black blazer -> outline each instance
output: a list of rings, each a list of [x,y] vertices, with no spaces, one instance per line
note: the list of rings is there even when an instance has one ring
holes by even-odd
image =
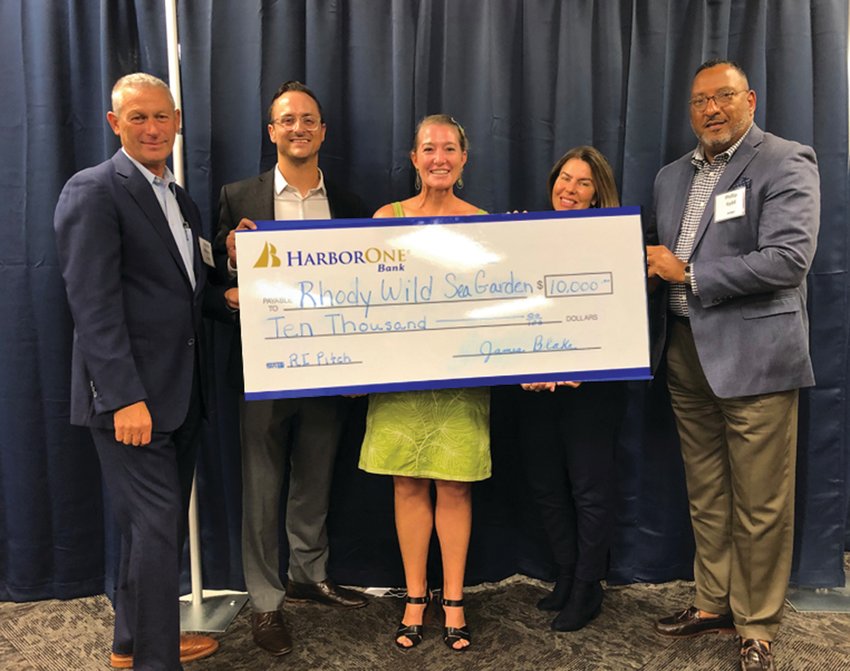
[[[272,169],[255,177],[226,185],[221,189],[219,208],[219,226],[213,248],[218,277],[227,277],[227,266],[226,239],[230,231],[234,229],[243,217],[255,221],[274,220],[274,172],[276,168]],[[325,184],[332,218],[366,218],[370,216],[362,200],[356,195],[339,188],[325,178]],[[231,343],[227,369],[227,376],[230,383],[240,390],[244,388],[240,329],[236,327]],[[232,279],[231,286],[238,286],[238,277]]]

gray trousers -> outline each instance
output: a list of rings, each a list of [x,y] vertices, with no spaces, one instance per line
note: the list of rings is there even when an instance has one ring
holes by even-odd
[[[240,410],[242,449],[242,480],[243,492],[242,549],[244,577],[254,612],[266,612],[279,609],[286,593],[280,575],[279,552],[280,528],[280,500],[288,461],[290,466],[289,489],[286,505],[286,533],[290,551],[288,577],[295,582],[315,583],[326,579],[329,550],[326,522],[334,463],[342,425],[345,400],[339,397],[241,401]],[[295,431],[293,440],[289,441],[290,431]]]

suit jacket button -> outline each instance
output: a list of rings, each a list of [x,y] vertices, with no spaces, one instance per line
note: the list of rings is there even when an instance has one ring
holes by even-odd
[[[191,347],[192,346],[194,345],[195,341],[194,337],[187,340],[187,345]]]

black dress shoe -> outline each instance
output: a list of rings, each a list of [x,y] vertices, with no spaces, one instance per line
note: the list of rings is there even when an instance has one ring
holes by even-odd
[[[563,575],[558,577],[553,588],[550,593],[540,599],[537,603],[537,608],[546,611],[561,611],[565,606],[569,597],[574,581],[573,574]]]
[[[289,580],[286,587],[286,599],[291,602],[298,603],[313,601],[321,604],[345,608],[359,608],[367,605],[369,599],[364,595],[355,591],[336,586],[330,578],[318,583],[299,583]]]
[[[740,667],[741,671],[775,671],[775,667],[771,650],[764,642],[754,639],[745,639],[741,641],[740,657]]]
[[[656,621],[655,626],[656,631],[665,635],[679,637],[690,637],[708,633],[734,632],[734,623],[731,614],[726,614],[715,617],[700,617],[698,608],[691,607],[685,610],[670,616],[662,618]]]
[[[575,579],[566,604],[559,614],[551,623],[551,629],[558,631],[576,631],[584,627],[600,613],[603,596],[603,591],[599,581],[586,581]]]
[[[267,612],[253,613],[251,621],[252,625],[252,637],[257,646],[273,655],[278,656],[292,652],[292,639],[284,623],[282,613],[278,610]]]

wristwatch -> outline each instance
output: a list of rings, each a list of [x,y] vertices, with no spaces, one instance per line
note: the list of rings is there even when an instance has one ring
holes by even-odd
[[[692,266],[690,263],[686,263],[684,270],[684,284],[688,287],[692,287]]]

